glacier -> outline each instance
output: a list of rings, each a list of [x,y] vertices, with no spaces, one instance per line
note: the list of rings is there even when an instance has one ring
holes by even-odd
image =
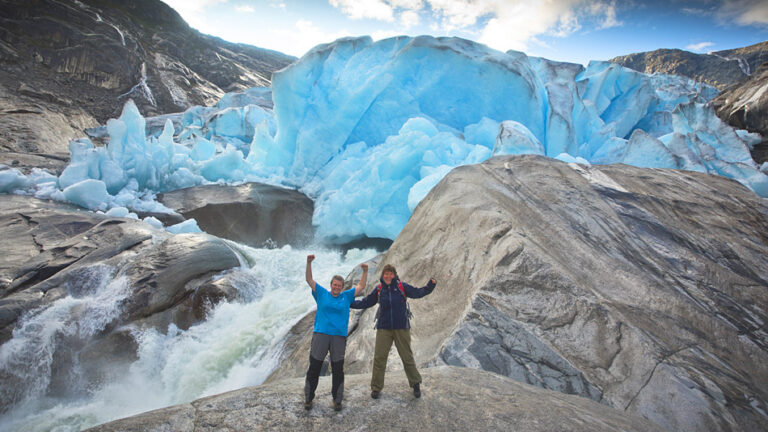
[[[156,193],[203,184],[257,181],[301,190],[316,202],[313,223],[321,240],[337,244],[363,237],[395,239],[422,198],[455,166],[478,163],[496,155],[539,154],[573,163],[590,164],[621,163],[650,168],[672,168],[706,172],[733,178],[763,197],[768,197],[768,178],[751,158],[750,149],[761,137],[727,126],[707,103],[718,93],[715,88],[678,76],[648,75],[606,62],[594,61],[587,66],[552,61],[513,51],[504,53],[464,39],[402,36],[374,42],[370,37],[345,38],[313,48],[297,62],[274,74],[271,88],[228,94],[214,107],[195,106],[166,121],[163,129],[148,134],[146,121],[131,100],[125,104],[121,117],[107,122],[108,145],[99,147],[86,138],[70,142],[71,161],[58,178],[39,171],[26,175],[7,167],[0,167],[0,192],[14,192],[67,201],[93,210],[125,212],[171,212],[155,200]],[[193,232],[200,229],[191,222],[171,232]]]

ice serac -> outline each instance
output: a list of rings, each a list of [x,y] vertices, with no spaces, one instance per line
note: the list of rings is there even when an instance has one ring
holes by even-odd
[[[424,36],[416,38],[398,37],[373,43],[369,37],[342,39],[331,44],[320,45],[303,57],[302,61],[275,74],[273,78],[273,94],[278,122],[277,142],[280,147],[294,150],[289,166],[290,173],[300,178],[313,175],[346,146],[358,142],[365,142],[367,146],[377,146],[396,133],[412,117],[425,117],[445,130],[456,132],[486,117],[505,120],[515,120],[525,124],[537,137],[543,137],[545,127],[544,90],[523,54],[514,57],[459,38],[435,38]]]
[[[765,201],[734,180],[692,171],[638,168],[626,165],[577,165],[535,155],[494,157],[480,164],[455,168],[421,202],[389,250],[369,266],[374,275],[382,264],[395,264],[403,281],[422,287],[431,276],[439,282],[432,295],[409,301],[414,356],[423,368],[443,364],[486,370],[541,387],[592,399],[650,420],[669,431],[730,431],[767,429],[768,336],[763,328],[768,316],[768,207]],[[349,374],[370,372],[375,336],[376,307],[352,315],[344,367]],[[311,315],[297,324],[285,344],[288,349],[270,380],[304,375],[312,330]],[[399,391],[388,380],[405,375],[395,349],[391,350],[384,393]]]
[[[605,62],[591,62],[589,66],[553,62],[512,51],[504,54],[459,38],[399,37],[373,43],[369,38],[350,38],[317,47],[295,64],[275,74],[273,85],[278,131],[275,144],[281,155],[267,162],[317,199],[314,222],[321,237],[343,240],[360,235],[391,237],[402,228],[410,212],[432,186],[452,167],[473,163],[479,156],[491,156],[478,147],[492,148],[492,154],[532,153],[602,164],[625,163],[638,166],[703,170],[735,178],[762,195],[767,179],[748,158],[748,149],[759,139],[723,128],[705,103],[717,94],[717,89],[680,77],[657,75],[651,76]],[[404,125],[414,119],[428,120],[438,132],[453,135],[451,150],[463,147],[470,156],[462,160],[446,148],[447,139],[432,139],[428,142],[403,132]],[[685,135],[687,145],[667,146],[672,134]],[[347,208],[345,224],[333,223],[339,208]],[[713,158],[723,162],[703,163]],[[362,194],[369,200],[353,199]],[[408,209],[397,203],[408,201]],[[354,167],[364,167],[360,175]],[[367,222],[355,214],[368,216]]]

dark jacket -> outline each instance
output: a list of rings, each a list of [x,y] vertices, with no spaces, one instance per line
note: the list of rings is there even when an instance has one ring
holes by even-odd
[[[365,309],[373,306],[379,303],[379,308],[378,321],[376,325],[376,329],[409,329],[410,325],[407,314],[406,304],[406,300],[403,296],[398,286],[398,278],[394,278],[389,286],[383,282],[380,278],[381,288],[380,296],[376,287],[372,290],[370,294],[360,300],[356,300],[350,307],[354,309]],[[436,286],[430,281],[427,285],[421,288],[416,288],[406,283],[402,283],[405,292],[408,298],[421,298],[431,293]]]

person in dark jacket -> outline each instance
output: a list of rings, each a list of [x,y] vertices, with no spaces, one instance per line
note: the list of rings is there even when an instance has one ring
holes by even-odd
[[[422,380],[416,366],[410,343],[410,333],[409,310],[406,302],[406,298],[420,298],[432,293],[436,285],[435,279],[431,278],[425,287],[417,288],[400,281],[394,266],[388,264],[383,267],[379,285],[366,297],[351,304],[352,309],[365,309],[379,304],[376,320],[376,334],[372,378],[371,383],[371,398],[378,399],[383,388],[387,360],[393,341],[403,363],[406,375],[415,397],[419,398],[421,394],[420,385]]]
[[[360,264],[363,272],[360,280],[356,287],[343,292],[344,278],[338,275],[333,276],[329,291],[313,280],[311,265],[316,256],[308,254],[305,271],[307,284],[311,287],[313,296],[317,304],[314,326],[314,330],[311,342],[308,368],[305,381],[305,409],[311,409],[321,370],[326,355],[330,352],[330,358],[332,374],[332,392],[334,410],[340,411],[342,407],[344,380],[344,375],[343,371],[350,307],[356,295],[361,295],[367,281],[368,264]]]

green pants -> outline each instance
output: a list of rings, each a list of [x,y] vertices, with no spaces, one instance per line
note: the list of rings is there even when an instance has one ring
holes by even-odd
[[[417,369],[416,365],[410,344],[411,339],[410,334],[410,329],[398,329],[394,330],[378,329],[376,333],[375,347],[371,385],[372,390],[379,391],[383,390],[386,366],[388,357],[393,341],[401,358],[410,387],[421,383],[421,377]]]

